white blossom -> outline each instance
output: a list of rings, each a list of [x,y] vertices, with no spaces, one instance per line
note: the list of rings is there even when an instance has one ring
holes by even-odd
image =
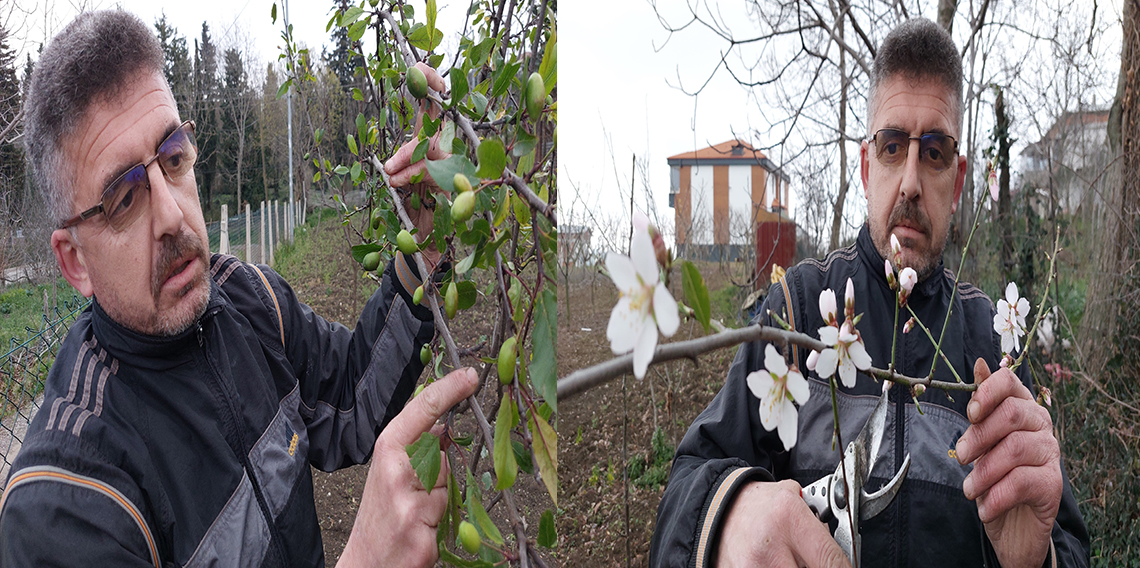
[[[792,401],[803,405],[809,399],[810,391],[807,382],[794,366],[790,369],[776,348],[768,344],[765,351],[765,368],[751,373],[745,378],[749,389],[760,401],[759,411],[762,426],[768,431],[777,430],[779,437],[785,448],[789,450],[796,444],[798,412]]]
[[[1011,281],[1007,286],[1004,298],[999,300],[997,304],[997,313],[993,319],[995,331],[1001,335],[1001,351],[1006,354],[1021,350],[1020,338],[1026,334],[1026,316],[1029,310],[1029,303],[1027,299],[1019,296],[1017,285]]]
[[[658,328],[665,337],[673,336],[680,324],[677,304],[663,283],[659,281],[659,274],[653,244],[648,231],[643,229],[634,232],[630,257],[611,252],[606,256],[606,266],[615,285],[619,289],[620,297],[611,314],[607,329],[607,336],[614,354],[619,355],[633,351],[633,374],[639,379],[643,377],[654,354],[658,338]]]
[[[817,353],[813,350],[808,359],[808,368],[815,371],[822,378],[829,378],[838,369],[840,379],[843,385],[849,388],[854,387],[856,382],[856,369],[865,370],[870,368],[872,361],[866,350],[860,335],[854,327],[854,295],[852,281],[848,279],[845,302],[846,320],[842,325],[827,325],[818,329],[820,341],[832,347]],[[834,292],[826,288],[820,295],[821,314],[825,320],[834,322],[834,316],[829,320],[828,314],[824,312],[824,307],[831,307],[834,314],[835,299]]]
[[[917,282],[917,273],[912,267],[905,267],[900,271],[899,278],[900,287],[899,300],[900,307],[905,305],[913,289]]]

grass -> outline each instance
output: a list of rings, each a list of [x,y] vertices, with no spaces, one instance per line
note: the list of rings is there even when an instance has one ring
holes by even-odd
[[[0,291],[0,345],[6,353],[12,339],[21,342],[44,328],[44,295],[46,291],[50,303],[53,292],[51,283],[45,284],[34,284],[12,285]],[[78,292],[67,283],[62,277],[55,282],[55,294],[61,310],[64,310],[63,303],[79,296]],[[54,313],[48,316],[55,319]]]

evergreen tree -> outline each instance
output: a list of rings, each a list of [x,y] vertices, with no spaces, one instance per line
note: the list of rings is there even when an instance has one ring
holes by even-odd
[[[331,35],[333,48],[330,53],[326,48],[322,53],[322,58],[329,69],[333,71],[340,80],[341,85],[349,90],[354,83],[354,70],[357,65],[362,64],[359,57],[353,57],[350,53],[350,41],[347,28],[336,26]],[[345,11],[351,6],[347,0],[334,0],[334,9]]]
[[[208,24],[203,22],[200,40],[195,40],[194,77],[194,102],[190,116],[196,123],[196,139],[199,149],[199,157],[195,169],[203,209],[208,215],[214,211],[214,197],[219,184],[218,142],[221,129],[221,115],[216,47],[210,37]]]
[[[3,212],[7,221],[12,222],[20,218],[23,210],[25,189],[24,178],[24,157],[21,145],[13,141],[18,128],[17,122],[22,103],[21,86],[16,74],[15,55],[8,42],[8,31],[0,26],[0,198],[7,210]]]
[[[155,22],[155,26],[158,38],[164,54],[164,74],[181,113],[187,113],[193,104],[193,74],[186,38],[178,34],[177,30],[167,22],[165,14]]]

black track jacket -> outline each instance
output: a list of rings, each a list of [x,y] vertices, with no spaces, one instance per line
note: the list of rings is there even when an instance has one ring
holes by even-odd
[[[763,367],[765,341],[742,345],[730,368],[725,386],[692,425],[678,447],[667,486],[659,506],[650,553],[650,566],[707,567],[718,542],[719,525],[737,490],[747,481],[793,479],[804,486],[834,471],[845,448],[832,445],[832,407],[828,384],[813,373],[805,372],[811,396],[798,413],[798,442],[786,452],[775,431],[767,432],[759,422],[759,401],[746,386],[746,375]],[[895,387],[890,394],[885,437],[867,489],[868,493],[892,478],[907,451],[911,457],[910,471],[892,504],[877,516],[860,524],[863,545],[861,558],[865,566],[935,567],[998,566],[973,502],[965,499],[961,485],[972,466],[960,466],[952,451],[969,424],[965,414],[970,395],[929,389],[919,398],[925,415],[919,415],[906,389]],[[807,259],[786,272],[787,297],[781,284],[773,285],[759,313],[773,312],[813,338],[824,324],[818,308],[819,293],[828,287],[836,292],[841,319],[847,278],[854,284],[856,314],[865,314],[858,328],[875,366],[885,368],[890,360],[895,297],[885,278],[884,265],[864,225],[855,244],[828,254],[823,260]],[[973,382],[973,362],[980,357],[996,370],[1000,356],[1000,338],[993,330],[994,305],[982,291],[970,284],[960,283],[942,349],[965,382]],[[1059,566],[1088,566],[1089,538],[1063,468],[1063,494],[1052,536]],[[915,286],[909,303],[935,336],[941,331],[956,276],[940,266],[929,277]],[[839,386],[838,401],[843,445],[855,439],[881,395],[880,383],[860,373],[854,389]],[[896,367],[902,375],[925,377],[933,363],[934,348],[921,329],[900,333],[910,313],[900,310]],[[938,381],[956,381],[943,360],[933,376]],[[797,349],[793,355],[800,370],[806,370],[807,349]],[[1034,390],[1027,373],[1020,373],[1024,384]],[[760,322],[773,326],[774,320],[761,314]]]
[[[417,351],[435,332],[426,309],[414,307],[396,275],[398,262],[390,262],[379,289],[366,304],[355,331],[323,319],[298,300],[287,283],[267,266],[254,267],[230,256],[213,255],[210,265],[211,289],[206,313],[188,331],[171,338],[145,337],[116,324],[96,302],[72,326],[47,379],[44,402],[13,465],[0,508],[0,565],[16,567],[47,566],[320,566],[324,561],[309,464],[326,471],[368,460],[380,431],[404,406],[422,370]]]

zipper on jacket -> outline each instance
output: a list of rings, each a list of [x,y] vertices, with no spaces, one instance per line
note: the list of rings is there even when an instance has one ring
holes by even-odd
[[[239,447],[237,453],[244,470],[250,478],[252,488],[260,510],[270,532],[270,549],[275,555],[282,566],[286,561],[286,554],[282,547],[283,539],[270,511],[260,483],[249,459],[249,450],[247,446],[244,431],[241,422],[241,415],[221,374],[214,366],[204,345],[204,334],[201,322],[198,322],[197,335],[202,357],[225,399],[225,404],[230,416],[230,421],[236,433]]]

